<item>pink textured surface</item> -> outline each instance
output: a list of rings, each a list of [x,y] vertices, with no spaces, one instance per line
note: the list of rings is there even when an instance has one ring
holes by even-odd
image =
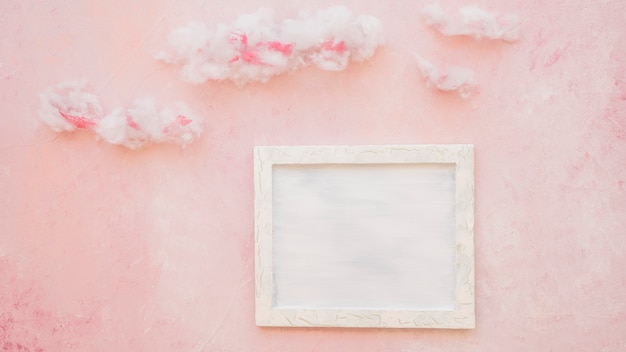
[[[523,37],[514,45],[438,37],[418,20],[423,3],[404,1],[345,1],[355,12],[377,15],[385,23],[387,45],[370,61],[337,73],[309,69],[241,89],[227,83],[188,86],[178,80],[177,69],[152,60],[171,29],[192,20],[231,22],[238,14],[257,11],[257,2],[249,0],[180,2],[169,0],[99,1],[5,0],[0,2],[0,263],[0,349],[11,351],[544,351],[621,351],[626,350],[626,60],[625,1],[480,1],[474,4],[521,15]],[[469,331],[418,330],[298,329],[259,328],[254,325],[252,149],[253,145],[455,143],[476,145],[476,265],[477,329]],[[37,120],[38,93],[48,86],[73,78],[88,78],[107,110],[147,94],[167,103],[180,98],[208,118],[208,128],[201,140],[184,150],[168,145],[135,152],[94,141],[88,133],[55,135]],[[413,50],[436,60],[474,68],[482,93],[468,101],[426,89],[412,58]],[[270,0],[267,5],[280,9],[279,15],[292,16],[300,9],[318,10],[334,2]],[[451,0],[441,5],[447,8],[469,4]]]

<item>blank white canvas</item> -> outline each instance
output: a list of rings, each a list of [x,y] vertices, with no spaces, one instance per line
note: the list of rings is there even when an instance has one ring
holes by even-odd
[[[470,329],[475,327],[474,272],[474,147],[467,144],[444,145],[424,144],[420,145],[306,146],[259,146],[254,148],[255,222],[255,321],[258,326],[391,328],[429,328]]]
[[[451,311],[455,309],[456,298],[455,293],[455,163],[411,163],[405,164],[315,164],[274,165],[272,173],[272,193],[274,298],[274,308]]]

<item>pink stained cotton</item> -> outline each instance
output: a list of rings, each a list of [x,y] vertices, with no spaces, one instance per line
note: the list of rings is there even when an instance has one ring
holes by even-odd
[[[95,95],[86,91],[86,82],[80,81],[68,81],[48,89],[40,94],[40,103],[39,118],[54,131],[58,132],[69,131],[73,131],[76,129],[91,129],[96,126],[103,113],[102,108],[98,99]]]
[[[160,110],[152,98],[136,100],[128,109],[117,108],[104,117],[96,129],[98,136],[109,143],[122,145],[131,149],[138,149],[150,143],[172,143],[184,146],[191,143],[203,133],[203,127],[199,120],[189,108],[184,103],[178,103]]]
[[[105,115],[96,95],[85,91],[86,84],[81,82],[64,82],[41,93],[41,105],[39,118],[55,132],[73,131],[77,129],[85,129],[94,131],[98,138],[112,144],[122,145],[131,149],[137,149],[151,143],[172,143],[185,146],[191,143],[203,133],[203,122],[184,103],[179,102],[162,109],[158,108],[154,100],[149,98],[136,100],[129,108],[117,108]]]
[[[271,10],[263,9],[258,12],[241,16],[231,24],[219,24],[214,30],[202,23],[191,23],[172,32],[169,39],[170,50],[160,53],[156,57],[166,62],[182,64],[181,78],[185,81],[196,84],[212,81],[230,80],[240,87],[252,82],[266,82],[274,76],[290,72],[311,65],[330,71],[344,70],[351,61],[362,61],[372,58],[378,46],[383,44],[382,24],[377,18],[365,15],[356,16],[347,8],[340,5],[312,13],[302,13],[298,18],[276,21]]]

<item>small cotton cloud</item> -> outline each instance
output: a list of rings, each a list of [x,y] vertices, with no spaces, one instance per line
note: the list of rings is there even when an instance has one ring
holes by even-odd
[[[443,65],[438,66],[432,63],[417,54],[415,56],[421,74],[426,81],[428,86],[432,86],[439,90],[447,92],[457,92],[464,100],[478,92],[478,86],[476,82],[475,75],[472,70],[462,67]]]
[[[95,127],[102,116],[103,112],[102,108],[98,99],[95,95],[86,91],[86,82],[82,81],[68,81],[48,89],[40,94],[40,106],[39,115],[40,119],[54,131],[58,132],[69,131],[73,131],[77,129],[91,129]]]
[[[153,98],[138,99],[128,107],[118,107],[105,115],[96,95],[86,91],[84,82],[64,82],[43,92],[40,96],[41,100],[40,119],[53,130],[57,132],[69,132],[79,129],[86,129],[94,132],[98,138],[112,144],[121,145],[131,149],[138,149],[149,144],[171,143],[186,146],[198,138],[203,133],[203,122],[186,104],[179,102],[164,108],[159,108]]]
[[[516,41],[519,37],[520,31],[520,21],[517,15],[509,14],[505,15],[487,11],[481,8],[474,6],[468,6],[460,8],[458,13],[451,13],[447,12],[438,4],[432,4],[425,7],[422,12],[426,24],[446,36],[468,36],[477,39],[481,39],[502,40],[508,42]]]

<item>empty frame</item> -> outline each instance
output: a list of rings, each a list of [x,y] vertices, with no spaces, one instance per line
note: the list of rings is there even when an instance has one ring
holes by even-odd
[[[474,328],[473,179],[473,145],[394,145],[378,146],[255,147],[255,255],[256,277],[256,324],[262,326],[437,328]]]

